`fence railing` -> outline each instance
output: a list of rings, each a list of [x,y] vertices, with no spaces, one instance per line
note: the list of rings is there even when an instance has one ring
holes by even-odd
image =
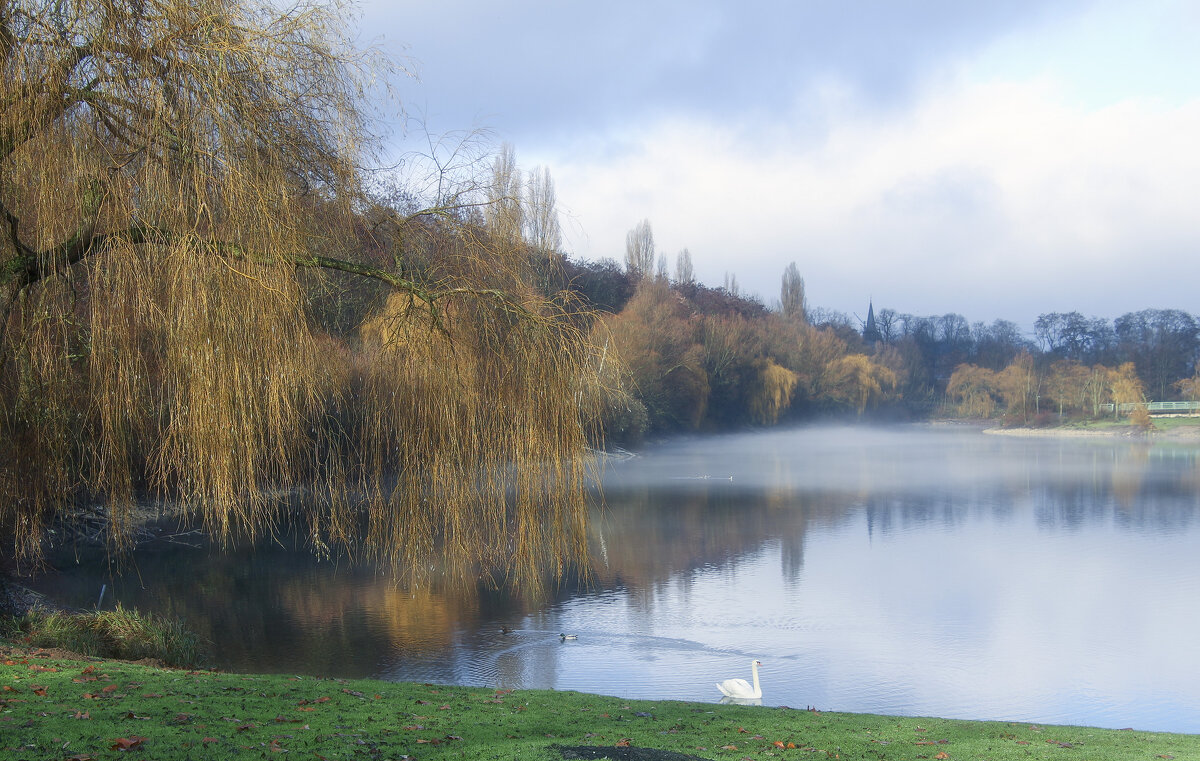
[[[1173,412],[1200,412],[1200,402],[1194,401],[1166,401],[1162,402],[1124,403],[1119,406],[1119,412],[1130,412],[1139,408],[1145,408],[1149,414]],[[1114,412],[1114,403],[1100,404],[1099,409],[1108,412]]]

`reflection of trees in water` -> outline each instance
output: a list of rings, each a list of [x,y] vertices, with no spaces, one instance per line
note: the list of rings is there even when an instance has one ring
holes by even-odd
[[[119,575],[98,576],[96,569],[104,567],[101,559],[81,555],[79,565],[67,558],[60,559],[61,572],[41,579],[38,585],[67,603],[89,608],[95,602],[101,582],[110,586],[105,600],[177,617],[214,645],[217,665],[253,671],[290,671],[351,677],[375,674],[382,659],[392,654],[437,654],[451,648],[459,631],[477,629],[489,610],[502,606],[519,610],[527,603],[487,589],[470,593],[460,589],[399,589],[389,577],[368,565],[319,561],[305,548],[286,538],[220,552],[151,543],[132,556]]]
[[[848,501],[833,495],[807,493],[782,489],[766,491],[740,489],[734,483],[714,480],[678,483],[666,489],[648,487],[606,491],[606,506],[593,514],[591,530],[591,574],[598,587],[630,586],[641,605],[651,606],[654,588],[672,579],[705,568],[728,565],[760,551],[766,543],[780,541],[784,576],[795,579],[802,568],[805,537],[811,524],[833,524],[846,514]]]

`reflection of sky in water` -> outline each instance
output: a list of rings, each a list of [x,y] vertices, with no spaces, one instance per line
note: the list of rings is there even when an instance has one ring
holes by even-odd
[[[307,555],[278,550],[216,559],[142,556],[144,586],[120,581],[117,594],[128,604],[177,612],[204,624],[230,668],[301,671],[494,686],[572,689],[630,697],[717,701],[716,680],[749,676],[749,660],[760,658],[766,705],[1200,732],[1200,553],[1200,449],[1114,440],[1014,439],[958,430],[842,428],[722,436],[663,444],[605,468],[606,506],[597,510],[592,528],[592,589],[568,590],[541,607],[495,595],[470,600],[433,592],[402,595],[372,573],[314,563]],[[79,574],[82,604],[95,598],[95,572]],[[559,632],[579,634],[576,641],[559,641]]]

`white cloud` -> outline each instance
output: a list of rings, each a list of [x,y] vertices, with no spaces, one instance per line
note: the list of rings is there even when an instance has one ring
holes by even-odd
[[[1068,107],[1054,81],[974,82],[964,77],[923,94],[906,113],[883,119],[847,108],[831,117],[823,141],[788,126],[661,120],[617,153],[573,151],[539,157],[555,174],[561,204],[573,212],[579,228],[569,241],[580,255],[622,257],[625,231],[645,216],[651,219],[660,248],[670,255],[687,245],[702,279],[717,285],[725,269],[737,272],[740,283],[771,301],[785,264],[796,259],[806,277],[813,303],[861,312],[869,295],[879,304],[917,313],[961,312],[971,320],[1012,319],[1027,325],[1038,312],[1076,309],[1106,316],[1149,306],[1189,307],[1183,281],[1195,281],[1200,267],[1190,255],[1200,242],[1194,202],[1200,187],[1200,153],[1193,144],[1200,131],[1200,99],[1178,105],[1131,99],[1101,108]],[[1156,268],[1174,268],[1174,275],[1151,290],[1138,282]]]

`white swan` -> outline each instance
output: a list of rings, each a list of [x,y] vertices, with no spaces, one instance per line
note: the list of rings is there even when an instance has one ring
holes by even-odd
[[[759,680],[758,667],[762,665],[761,661],[752,660],[752,672],[753,686],[741,678],[732,678],[716,684],[717,688],[727,697],[746,699],[757,699],[763,697]]]

